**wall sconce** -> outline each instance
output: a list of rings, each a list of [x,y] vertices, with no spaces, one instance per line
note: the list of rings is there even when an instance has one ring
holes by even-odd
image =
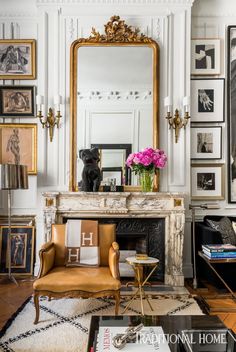
[[[169,96],[164,99],[164,104],[167,108],[167,114],[166,119],[168,119],[169,126],[170,130],[171,128],[175,130],[175,143],[177,143],[178,142],[180,129],[183,127],[185,128],[187,124],[190,117],[188,110],[189,110],[190,101],[189,97],[185,96],[183,99],[184,113],[184,117],[182,118],[179,113],[178,109],[175,110],[175,114],[173,118],[172,113],[171,115],[172,103],[171,99]]]
[[[50,142],[52,142],[53,138],[53,134],[54,128],[56,125],[58,129],[59,128],[60,118],[62,117],[60,113],[60,106],[62,99],[60,95],[56,95],[54,98],[55,113],[52,108],[49,108],[49,110],[47,115],[45,118],[42,114],[42,106],[44,103],[44,97],[40,95],[37,95],[36,98],[37,112],[38,110],[37,116],[39,119],[41,123],[43,128],[45,128],[45,127],[49,129]]]

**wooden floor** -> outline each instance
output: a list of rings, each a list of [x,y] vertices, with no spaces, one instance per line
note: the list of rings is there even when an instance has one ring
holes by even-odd
[[[32,281],[26,281],[18,280],[19,284],[18,288],[14,283],[5,282],[0,279],[0,330],[6,322],[12,315],[25,301],[32,293]],[[232,329],[236,334],[236,313],[231,313],[231,307],[233,311],[236,307],[236,303],[230,300],[228,302],[225,298],[221,299],[216,297],[210,300],[214,305],[216,309],[216,312],[212,313],[218,315],[227,327]],[[200,290],[193,290],[187,283],[186,286],[189,290],[192,293],[206,297],[211,297],[217,294],[216,290],[212,287],[207,287],[207,290],[204,291]],[[225,313],[217,311],[217,307],[221,307],[223,303],[228,305],[228,312]]]

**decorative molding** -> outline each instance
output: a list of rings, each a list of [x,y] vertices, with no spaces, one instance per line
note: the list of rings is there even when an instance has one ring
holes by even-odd
[[[82,100],[97,100],[95,101],[104,100],[113,100],[111,101],[118,100],[133,100],[131,101],[138,100],[147,100],[152,98],[152,93],[150,90],[142,91],[134,91],[132,90],[123,92],[121,91],[105,91],[93,90],[95,91],[82,92],[78,92],[78,98]]]
[[[38,17],[36,12],[19,11],[13,11],[9,12],[7,11],[5,12],[0,12],[0,18],[6,18],[4,19],[11,18],[17,18],[21,17],[26,18],[33,20]]]
[[[84,4],[82,5],[101,3],[105,5],[108,4],[122,4],[126,3],[130,5],[136,5],[137,7],[137,1],[133,0],[132,1],[128,0],[77,0],[36,0],[36,5],[49,5],[53,4],[57,5],[61,5],[61,4],[65,5]],[[169,5],[167,4],[174,5],[191,5],[191,7],[195,0],[139,0],[139,4],[158,4]]]
[[[124,20],[120,20],[120,16],[112,16],[108,22],[104,25],[105,29],[105,34],[100,34],[93,26],[91,34],[88,38],[82,38],[77,41],[79,42],[84,43],[112,43],[116,42],[123,43],[152,43],[153,41],[152,39],[142,34],[138,28],[134,28],[126,24]]]

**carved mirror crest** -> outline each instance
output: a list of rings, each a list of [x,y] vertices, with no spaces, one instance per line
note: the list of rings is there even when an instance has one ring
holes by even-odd
[[[81,177],[82,161],[77,158],[79,149],[89,148],[93,145],[130,145],[133,153],[149,146],[158,148],[158,131],[159,59],[159,48],[157,43],[152,39],[140,33],[138,29],[127,25],[119,16],[113,16],[105,26],[105,33],[101,34],[93,28],[89,38],[81,38],[73,42],[71,46],[70,94],[71,101],[70,124],[70,182],[69,187],[71,191],[76,191]],[[103,156],[104,167],[122,169],[122,173],[128,172],[119,150],[115,151],[113,147],[104,149]],[[133,174],[130,178],[123,174],[125,190],[135,190],[139,182]],[[156,189],[158,188],[156,179]]]

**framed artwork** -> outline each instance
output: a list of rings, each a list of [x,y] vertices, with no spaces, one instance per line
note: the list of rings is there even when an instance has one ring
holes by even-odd
[[[13,275],[32,275],[33,273],[34,254],[35,240],[35,232],[33,226],[11,226],[11,267]],[[7,274],[9,265],[8,252],[8,226],[2,226],[0,229],[0,275]]]
[[[212,127],[191,127],[191,158],[196,160],[201,159],[222,159],[222,126],[214,126]]]
[[[191,51],[192,55],[191,68],[191,74],[196,75],[215,75],[220,74],[220,39],[191,39]]]
[[[122,167],[104,167],[101,169],[102,179],[103,184],[107,185],[111,185],[110,184],[111,179],[115,179],[116,181],[116,186],[120,186],[122,185],[123,171]]]
[[[16,117],[25,116],[23,117],[30,116],[35,116],[35,86],[0,86],[0,116],[7,116]]]
[[[229,26],[228,29],[228,54],[227,52],[228,60],[227,65],[228,69],[227,76],[228,76],[227,85],[227,100],[228,122],[228,199],[229,203],[236,203],[236,26]]]
[[[5,164],[5,163],[14,164],[18,164],[27,165],[28,169],[28,174],[37,174],[37,124],[0,124],[0,163]]]
[[[191,195],[193,200],[197,200],[206,199],[204,200],[212,199],[219,200],[224,199],[224,179],[223,164],[192,164],[191,173],[192,171],[191,180]]]
[[[36,78],[36,42],[32,39],[28,40],[12,39],[0,39],[0,79],[27,79],[27,80]]]
[[[194,122],[208,123],[209,122],[224,122],[224,111],[225,79],[191,79],[191,121]]]

